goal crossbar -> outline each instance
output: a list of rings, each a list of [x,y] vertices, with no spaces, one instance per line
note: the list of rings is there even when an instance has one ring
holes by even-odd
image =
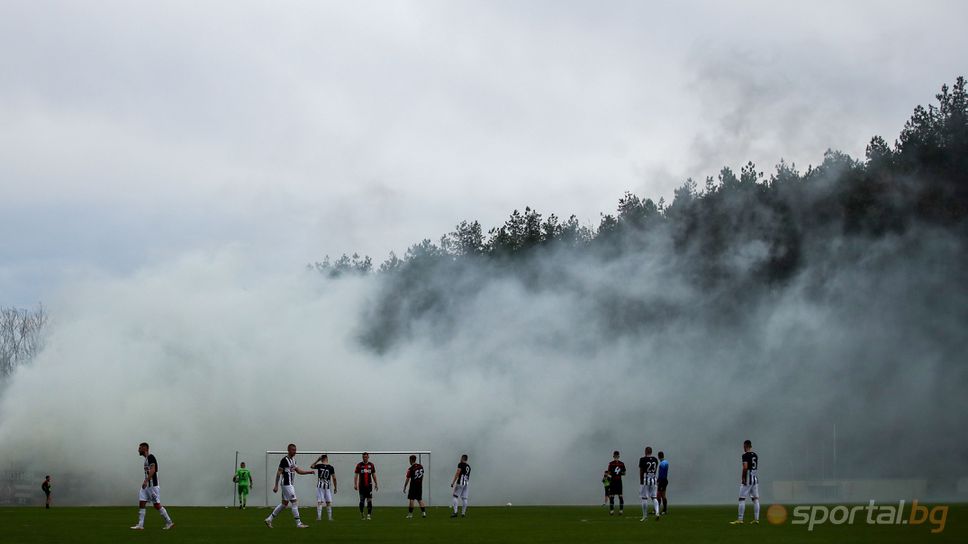
[[[418,450],[383,451],[371,450],[347,451],[315,450],[299,450],[296,454],[303,454],[320,455],[324,454],[333,455],[347,455],[367,453],[371,455],[407,455],[411,454],[420,455],[430,455],[432,451],[426,450],[422,451]],[[265,455],[282,455],[289,454],[287,450],[267,450]]]
[[[298,450],[296,455],[361,455],[365,452],[371,455],[417,455],[419,463],[423,464],[423,457],[426,456],[427,460],[427,469],[425,473],[427,497],[426,505],[431,506],[431,489],[430,485],[431,459],[432,450],[365,450],[343,451],[321,450]],[[269,504],[269,479],[270,467],[269,456],[274,455],[284,455],[288,454],[288,450],[266,450],[265,479],[264,489],[265,491],[265,503],[268,508]]]

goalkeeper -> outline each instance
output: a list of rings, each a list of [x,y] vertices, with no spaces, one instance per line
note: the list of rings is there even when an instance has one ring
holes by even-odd
[[[240,502],[239,509],[245,509],[247,502],[247,497],[252,487],[252,483],[253,481],[251,473],[246,467],[245,462],[242,462],[236,472],[233,480],[237,485],[237,490]]]

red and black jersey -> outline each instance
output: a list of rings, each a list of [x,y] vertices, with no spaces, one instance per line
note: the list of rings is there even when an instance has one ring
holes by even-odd
[[[421,484],[424,476],[424,468],[420,463],[415,463],[407,469],[406,476],[407,479],[410,479],[413,484]]]
[[[609,464],[607,469],[612,482],[621,482],[621,478],[626,474],[626,466],[622,461],[618,460],[612,460]]]
[[[368,487],[372,485],[373,477],[376,471],[375,466],[372,462],[360,462],[356,465],[354,473],[359,475],[359,485],[362,486]]]

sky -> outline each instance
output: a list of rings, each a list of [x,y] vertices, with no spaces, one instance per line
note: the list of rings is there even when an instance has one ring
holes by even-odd
[[[512,209],[529,206],[596,225],[600,214],[612,211],[623,191],[668,200],[677,185],[753,161],[768,174],[781,157],[803,169],[832,147],[860,157],[872,134],[892,141],[915,105],[930,102],[940,85],[963,73],[968,37],[960,28],[968,7],[959,2],[370,2],[59,2],[6,0],[0,8],[0,226],[0,304],[26,306],[52,300],[78,277],[123,276],[194,251],[237,250],[252,257],[251,266],[277,272],[296,269],[327,254],[362,252],[379,261],[424,238],[436,239],[464,219],[479,219],[486,228],[500,224]]]

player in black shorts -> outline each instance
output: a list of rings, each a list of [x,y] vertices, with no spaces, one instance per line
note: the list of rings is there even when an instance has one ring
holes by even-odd
[[[408,501],[408,512],[407,519],[413,519],[414,501],[417,501],[420,507],[422,517],[426,518],[426,505],[422,498],[422,486],[424,474],[424,468],[421,464],[417,463],[417,455],[411,455],[409,459],[411,464],[406,473],[406,477],[404,487],[404,492],[407,493]]]
[[[47,474],[45,479],[41,486],[42,491],[44,492],[46,497],[45,504],[45,509],[50,509],[51,503],[51,494],[52,490],[51,483],[51,476]]]
[[[360,498],[359,507],[361,519],[370,520],[373,508],[372,497],[373,490],[379,491],[379,487],[376,475],[375,465],[369,461],[369,454],[365,451],[362,455],[362,462],[357,464],[354,473],[354,489],[358,490]],[[367,510],[364,516],[364,504],[366,504]]]
[[[609,506],[609,515],[614,515],[614,500],[615,496],[619,496],[619,515],[624,515],[624,502],[622,481],[622,477],[627,473],[625,464],[620,459],[620,451],[613,451],[613,459],[608,465],[606,469],[611,477],[608,488]]]
[[[658,494],[657,495],[662,507],[662,515],[666,515],[668,505],[666,492],[668,485],[668,478],[669,462],[665,458],[664,452],[660,451],[658,454],[659,463],[657,485]]]

